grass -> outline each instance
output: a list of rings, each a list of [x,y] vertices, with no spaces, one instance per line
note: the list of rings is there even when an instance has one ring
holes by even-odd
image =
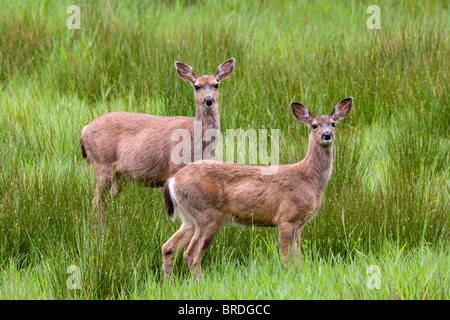
[[[0,297],[4,299],[121,299],[301,299],[449,299],[450,221],[449,103],[448,98],[449,53],[448,4],[444,1],[380,1],[381,30],[366,29],[367,3],[360,1],[337,2],[331,1],[273,1],[243,2],[237,1],[109,2],[81,2],[81,30],[68,30],[66,26],[68,2],[46,1],[29,2],[1,0],[0,5],[0,153],[2,164],[0,172]],[[204,277],[197,283],[190,277],[182,257],[177,258],[175,275],[171,283],[161,280],[161,246],[179,226],[167,219],[161,190],[130,185],[108,208],[108,227],[102,230],[92,227],[97,219],[90,214],[95,180],[92,168],[82,161],[78,139],[83,126],[102,113],[119,110],[164,115],[194,115],[193,90],[177,76],[173,63],[177,60],[189,63],[197,74],[212,73],[220,63],[234,56],[237,62],[232,76],[221,85],[221,129],[280,129],[280,164],[301,161],[307,146],[307,128],[292,117],[288,103],[294,100],[303,103],[315,114],[330,112],[335,103],[350,95],[356,99],[351,114],[338,125],[333,174],[325,192],[323,204],[318,216],[303,231],[303,260],[301,269],[283,270],[278,249],[276,229],[224,227],[204,256]],[[67,290],[68,266],[79,266],[82,280],[81,289]],[[381,289],[369,289],[366,283],[370,264],[380,268]]]
[[[301,270],[295,267],[286,272],[282,263],[268,259],[266,255],[258,250],[251,255],[241,260],[222,258],[216,264],[210,263],[199,281],[178,270],[170,281],[161,281],[161,276],[157,271],[144,275],[133,268],[128,276],[126,287],[113,287],[121,280],[115,279],[109,283],[112,290],[117,290],[115,299],[287,299],[449,299],[450,290],[447,285],[450,279],[448,267],[450,262],[449,248],[432,249],[425,245],[406,253],[404,248],[386,243],[379,252],[366,254],[358,251],[356,255],[347,258],[331,254],[326,259],[310,251],[303,257]],[[87,275],[80,284],[81,290],[67,290],[61,288],[60,282],[66,281],[70,274],[58,276],[50,263],[39,263],[29,269],[20,268],[20,262],[12,260],[0,273],[2,288],[0,298],[31,299],[52,299],[64,297],[71,299],[87,298],[92,296],[93,275],[84,268],[80,271]],[[274,251],[273,257],[279,258],[276,241],[271,241],[269,248]],[[379,271],[379,282],[372,280],[376,273],[369,268],[375,265]]]

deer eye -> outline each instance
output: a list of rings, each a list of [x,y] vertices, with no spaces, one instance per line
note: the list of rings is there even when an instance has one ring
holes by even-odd
[[[219,88],[219,84],[218,83],[214,85],[215,88]]]
[[[201,88],[197,85],[194,86],[195,90],[199,90]]]
[[[312,127],[314,130],[317,129],[318,125],[317,127],[317,124],[313,124]]]
[[[335,127],[336,125],[336,123],[334,122],[330,124],[333,126],[331,127]]]

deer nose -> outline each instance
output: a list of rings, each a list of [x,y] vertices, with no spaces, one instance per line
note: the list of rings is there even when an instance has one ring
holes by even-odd
[[[325,131],[322,135],[322,140],[327,141],[332,139],[332,133],[328,131]]]
[[[206,97],[205,97],[204,101],[207,107],[208,106],[212,106],[213,102],[214,104],[214,99],[212,97],[208,96]]]

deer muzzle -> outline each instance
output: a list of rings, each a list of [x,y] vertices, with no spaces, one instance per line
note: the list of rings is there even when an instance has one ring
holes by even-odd
[[[214,99],[210,96],[206,96],[204,100],[205,106],[210,107],[213,105],[214,101]]]
[[[333,135],[332,134],[330,131],[326,131],[324,132],[323,132],[321,137],[324,142],[331,142],[332,140]]]

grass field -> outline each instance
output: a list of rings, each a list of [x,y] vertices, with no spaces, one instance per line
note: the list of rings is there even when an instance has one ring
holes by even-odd
[[[87,2],[0,0],[0,299],[406,299],[450,299],[450,203],[449,14],[447,1],[268,1],[109,1]],[[354,96],[353,111],[338,125],[333,171],[319,215],[302,232],[302,267],[284,271],[277,242],[277,228],[223,227],[204,256],[202,281],[193,280],[181,255],[177,258],[173,281],[163,281],[161,247],[180,226],[170,221],[165,211],[162,190],[129,185],[107,209],[108,227],[95,229],[96,218],[90,214],[95,182],[94,170],[82,160],[79,144],[80,130],[98,115],[117,110],[163,115],[195,115],[192,87],[178,77],[173,61],[189,63],[197,74],[212,74],[220,63],[232,57],[236,59],[235,71],[221,86],[221,129],[280,129],[280,164],[300,161],[306,153],[308,128],[293,118],[288,104],[294,100],[305,104],[313,114],[328,113],[343,97]],[[66,7],[77,3],[81,9],[81,30],[68,30]],[[368,5],[380,6],[381,30],[367,29]],[[80,271],[79,289],[69,289],[72,265]],[[379,289],[367,285],[375,274],[371,266],[378,268]]]

